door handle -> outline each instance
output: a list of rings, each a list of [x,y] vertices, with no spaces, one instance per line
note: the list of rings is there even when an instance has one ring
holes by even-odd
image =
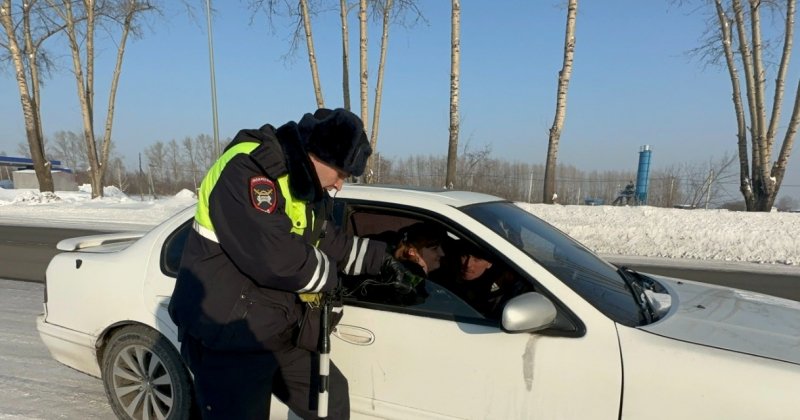
[[[372,344],[375,340],[374,334],[370,331],[364,328],[356,326],[344,324],[340,324],[334,328],[333,335],[346,342],[351,344],[364,346]]]

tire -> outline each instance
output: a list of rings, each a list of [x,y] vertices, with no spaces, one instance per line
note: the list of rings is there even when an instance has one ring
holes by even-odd
[[[153,329],[142,326],[130,326],[117,331],[110,339],[103,353],[101,373],[105,391],[112,409],[119,419],[188,419],[192,417],[193,399],[191,378],[178,353],[169,340]]]

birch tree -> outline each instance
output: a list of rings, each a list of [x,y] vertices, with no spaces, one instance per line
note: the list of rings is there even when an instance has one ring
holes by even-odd
[[[348,17],[349,8],[346,0],[340,0],[340,14],[342,38],[342,61],[343,105],[346,110],[351,110],[350,95],[349,72],[349,40]]]
[[[796,0],[784,0],[781,4],[756,0],[713,0],[717,23],[716,40],[720,45],[732,86],[732,98],[737,127],[737,136],[739,167],[739,188],[748,211],[770,211],[781,186],[800,121],[800,79],[797,87],[788,125],[781,139],[778,132],[789,63],[792,51],[796,4]],[[766,90],[767,74],[763,56],[767,47],[762,39],[761,11],[768,7],[775,7],[783,13],[783,37],[780,43],[780,60],[774,75],[775,84],[772,102],[768,102]],[[718,56],[718,47],[706,52],[711,58]],[[775,146],[780,146],[775,157]],[[743,72],[743,78],[739,75],[740,68]]]
[[[313,41],[313,37],[311,24],[311,20],[307,0],[300,0],[299,5],[301,16],[301,20],[304,30],[307,48],[309,62],[316,101],[318,108],[324,108],[324,102],[321,84]]]
[[[451,0],[451,63],[450,86],[450,117],[447,166],[445,180],[445,185],[448,189],[453,188],[455,182],[458,157],[459,113],[459,88],[460,66],[460,0]]]
[[[377,141],[383,85],[383,78],[385,71],[386,54],[388,47],[388,39],[389,21],[393,5],[393,0],[386,0],[381,3],[382,11],[382,32],[380,48],[378,74],[373,105],[373,116],[372,127],[370,131],[370,144],[373,151],[377,151]],[[369,157],[365,173],[367,174],[366,179],[368,183],[377,181],[377,175],[375,169],[376,159]]]
[[[3,0],[0,4],[0,37],[0,48],[7,54],[7,58],[12,64],[17,84],[25,126],[27,144],[41,192],[54,192],[54,187],[50,162],[46,159],[41,114],[41,87],[43,74],[50,68],[52,62],[43,46],[44,42],[61,31],[64,27],[53,22],[48,9],[35,0],[28,0],[14,6],[10,0]]]
[[[318,108],[324,107],[324,98],[313,39],[312,22],[312,16],[316,15],[317,11],[316,3],[305,0],[296,0],[296,3],[289,0],[284,1],[285,9],[279,6],[279,0],[247,0],[248,7],[253,14],[263,10],[272,25],[272,17],[287,14],[293,22],[295,26],[294,32],[287,56],[292,55],[297,50],[301,37],[305,38],[309,63],[316,103]]]
[[[368,70],[367,49],[368,45],[367,26],[367,0],[360,0],[358,17],[359,21],[359,74],[360,96],[360,110],[361,118],[365,128],[368,126]]]
[[[369,2],[362,0],[359,4],[360,42],[360,84],[361,116],[366,131],[369,117],[368,110],[369,103],[368,86],[368,73],[367,20],[368,4],[372,5],[373,15],[381,20],[382,26],[375,92],[373,100],[373,114],[372,127],[367,133],[370,139],[370,144],[374,153],[369,159],[365,172],[365,182],[378,182],[376,168],[377,156],[377,149],[384,77],[388,47],[389,31],[391,23],[395,22],[402,25],[406,25],[406,18],[410,15],[414,17],[414,22],[425,19],[416,4],[416,0],[373,0]]]
[[[103,180],[107,169],[111,147],[115,101],[128,35],[138,35],[137,19],[142,13],[155,9],[148,0],[123,0],[103,2],[98,3],[94,0],[47,0],[49,5],[63,21],[70,51],[83,124],[83,134],[86,145],[87,159],[90,169],[90,180],[93,198],[103,195]],[[107,23],[119,26],[120,30],[115,64],[112,75],[107,102],[106,118],[101,139],[96,139],[95,128],[95,31],[98,23]]]
[[[552,204],[556,196],[555,182],[556,178],[557,159],[559,143],[566,114],[567,93],[573,65],[575,46],[575,31],[577,8],[577,0],[569,0],[568,4],[564,48],[563,66],[559,74],[555,118],[549,134],[548,150],[546,160],[542,202]]]

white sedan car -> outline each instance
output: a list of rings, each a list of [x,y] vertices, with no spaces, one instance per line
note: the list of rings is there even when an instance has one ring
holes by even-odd
[[[352,418],[609,419],[796,419],[800,411],[800,303],[756,293],[643,274],[609,264],[561,232],[512,203],[492,196],[458,191],[435,192],[348,184],[335,198],[335,219],[345,229],[357,235],[378,237],[420,220],[444,226],[450,244],[466,244],[480,248],[527,287],[508,299],[499,315],[487,315],[470,306],[454,292],[429,279],[426,299],[381,299],[385,294],[370,295],[369,288],[357,282],[346,298],[344,317],[333,333],[332,358],[349,380]],[[166,310],[194,209],[188,208],[145,234],[126,233],[67,239],[57,245],[62,251],[47,268],[44,312],[38,319],[39,333],[55,360],[103,380],[113,410],[121,418],[187,418],[193,406],[191,376],[179,356],[176,329]],[[284,405],[273,403],[272,419],[294,416]]]

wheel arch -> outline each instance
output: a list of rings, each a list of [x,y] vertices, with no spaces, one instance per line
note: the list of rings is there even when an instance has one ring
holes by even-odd
[[[102,366],[104,361],[105,351],[110,340],[116,333],[124,329],[132,327],[143,327],[155,332],[162,336],[166,341],[170,341],[167,336],[157,329],[145,323],[133,320],[126,320],[113,323],[104,329],[98,336],[95,346],[96,355],[98,366]],[[175,350],[180,354],[180,349],[176,348]],[[184,366],[188,369],[188,368],[184,362]]]

